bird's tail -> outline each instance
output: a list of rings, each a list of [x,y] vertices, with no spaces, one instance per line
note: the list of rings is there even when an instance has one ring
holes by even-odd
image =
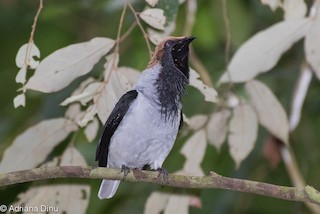
[[[100,187],[98,194],[99,199],[108,199],[112,198],[115,194],[117,190],[120,183],[120,181],[118,180],[110,180],[104,179],[101,184]]]

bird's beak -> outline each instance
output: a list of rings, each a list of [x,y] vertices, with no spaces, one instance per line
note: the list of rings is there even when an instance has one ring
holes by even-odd
[[[188,46],[196,37],[195,36],[191,36],[189,37],[185,37],[183,40],[183,42],[187,44]]]
[[[179,40],[178,40],[176,45],[178,46],[178,52],[183,52],[187,54],[188,54],[189,48],[188,49],[189,44],[197,37],[191,36],[189,37],[185,37]]]

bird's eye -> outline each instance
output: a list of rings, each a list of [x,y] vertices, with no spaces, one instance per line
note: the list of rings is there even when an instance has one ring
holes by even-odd
[[[167,47],[169,47],[173,45],[173,41],[169,40],[165,43]]]

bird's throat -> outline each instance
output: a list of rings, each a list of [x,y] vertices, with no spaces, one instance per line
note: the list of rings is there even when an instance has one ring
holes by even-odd
[[[161,112],[167,120],[168,119],[173,118],[178,115],[179,111],[181,108],[181,96],[186,94],[185,87],[188,83],[188,79],[174,66],[167,65],[163,65],[156,82],[156,85],[158,93],[158,97],[159,103],[161,107]]]

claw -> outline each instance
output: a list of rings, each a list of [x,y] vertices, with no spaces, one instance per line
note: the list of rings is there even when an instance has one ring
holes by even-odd
[[[159,173],[158,177],[160,177],[162,174],[163,183],[167,183],[168,181],[169,176],[168,175],[168,171],[166,169],[162,168],[158,168],[157,170]]]
[[[122,178],[123,182],[125,178],[130,172],[130,168],[124,165],[122,165],[121,169],[121,173],[125,174],[123,176],[123,180]]]

